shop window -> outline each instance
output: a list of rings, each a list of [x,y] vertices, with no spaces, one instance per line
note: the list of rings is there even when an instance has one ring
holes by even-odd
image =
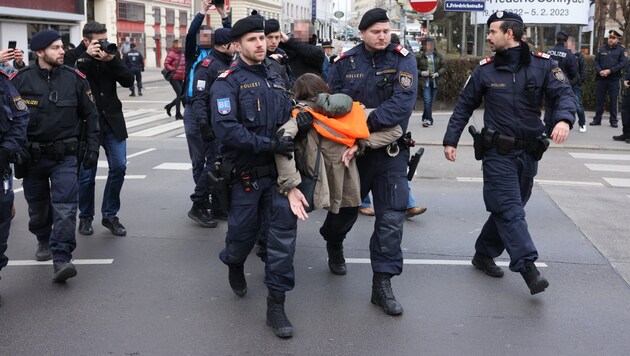
[[[174,25],[175,23],[175,11],[172,9],[166,9],[165,17],[166,21],[166,25]]]
[[[161,22],[161,9],[158,7],[153,7],[153,11],[154,23],[156,24],[160,24]]]

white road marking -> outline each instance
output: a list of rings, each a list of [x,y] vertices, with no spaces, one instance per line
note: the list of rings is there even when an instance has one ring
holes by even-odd
[[[184,126],[183,120],[179,120],[171,122],[164,124],[147,129],[136,132],[129,134],[130,137],[149,137],[158,135],[167,132],[181,128]]]
[[[446,260],[424,259],[404,259],[403,264],[410,265],[460,265],[464,266],[471,265],[471,260]],[[371,262],[369,258],[345,258],[346,263],[357,264],[370,264]],[[496,261],[496,265],[505,267],[509,266],[509,262]],[[537,262],[534,264],[538,267],[549,267],[546,263],[541,262]]]
[[[619,172],[629,173],[630,171],[630,165],[619,165],[599,164],[584,164],[587,168],[593,171]]]
[[[139,110],[135,110],[124,112],[123,113],[125,119],[132,117],[141,115],[147,113],[156,111],[152,109],[137,109]]]
[[[620,178],[609,178],[603,177],[603,179],[611,185],[615,187],[630,187],[630,179]]]
[[[35,266],[52,265],[54,261],[47,261],[25,260],[11,260],[8,262],[8,266]],[[70,261],[76,265],[103,265],[112,264],[114,260],[112,259],[79,259],[75,260]]]
[[[157,149],[155,148],[150,148],[142,151],[137,152],[133,154],[127,155],[127,159],[139,156],[143,154],[151,152]]]
[[[192,164],[190,163],[170,163],[166,162],[168,163],[163,163],[153,168],[153,169],[172,170],[187,170],[192,169]]]
[[[124,179],[127,180],[134,180],[145,179],[146,177],[146,175],[125,175]],[[97,174],[96,179],[97,180],[106,180],[107,178],[107,176],[98,176]]]
[[[595,182],[571,181],[547,180],[539,180],[535,179],[535,183],[546,185],[551,185],[574,186],[581,186],[600,187],[604,187],[603,183]],[[474,182],[479,183],[483,182],[483,178],[469,177],[456,177],[456,180],[460,182]]]
[[[134,127],[139,126],[164,119],[170,117],[165,113],[155,115],[151,116],[130,121],[126,122],[126,125],[127,129],[133,128]]]
[[[588,153],[569,153],[573,158],[580,159],[606,160],[613,160],[630,161],[630,154],[610,154]]]
[[[121,103],[125,104],[142,103],[154,103],[167,104],[171,102],[172,101],[162,100],[121,100]]]
[[[186,136],[186,134],[184,133],[181,134],[176,136],[176,137],[181,138],[185,138]]]

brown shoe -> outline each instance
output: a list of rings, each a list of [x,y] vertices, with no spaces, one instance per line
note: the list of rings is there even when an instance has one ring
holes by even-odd
[[[359,208],[359,213],[366,216],[374,216],[375,214],[374,210],[370,207],[367,207],[363,208]]]
[[[415,206],[417,207],[413,207],[406,210],[405,217],[408,219],[413,217],[424,213],[427,209],[426,207],[421,207]]]

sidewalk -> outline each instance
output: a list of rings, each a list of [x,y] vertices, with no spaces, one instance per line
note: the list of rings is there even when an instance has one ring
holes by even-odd
[[[162,68],[146,68],[144,72],[142,72],[142,78],[143,84],[146,84],[159,82],[163,82],[163,84],[168,84],[161,73]]]

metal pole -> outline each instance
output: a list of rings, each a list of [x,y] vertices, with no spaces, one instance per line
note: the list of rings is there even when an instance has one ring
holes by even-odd
[[[462,19],[461,48],[461,52],[460,57],[464,57],[466,53],[466,12],[462,12]]]

